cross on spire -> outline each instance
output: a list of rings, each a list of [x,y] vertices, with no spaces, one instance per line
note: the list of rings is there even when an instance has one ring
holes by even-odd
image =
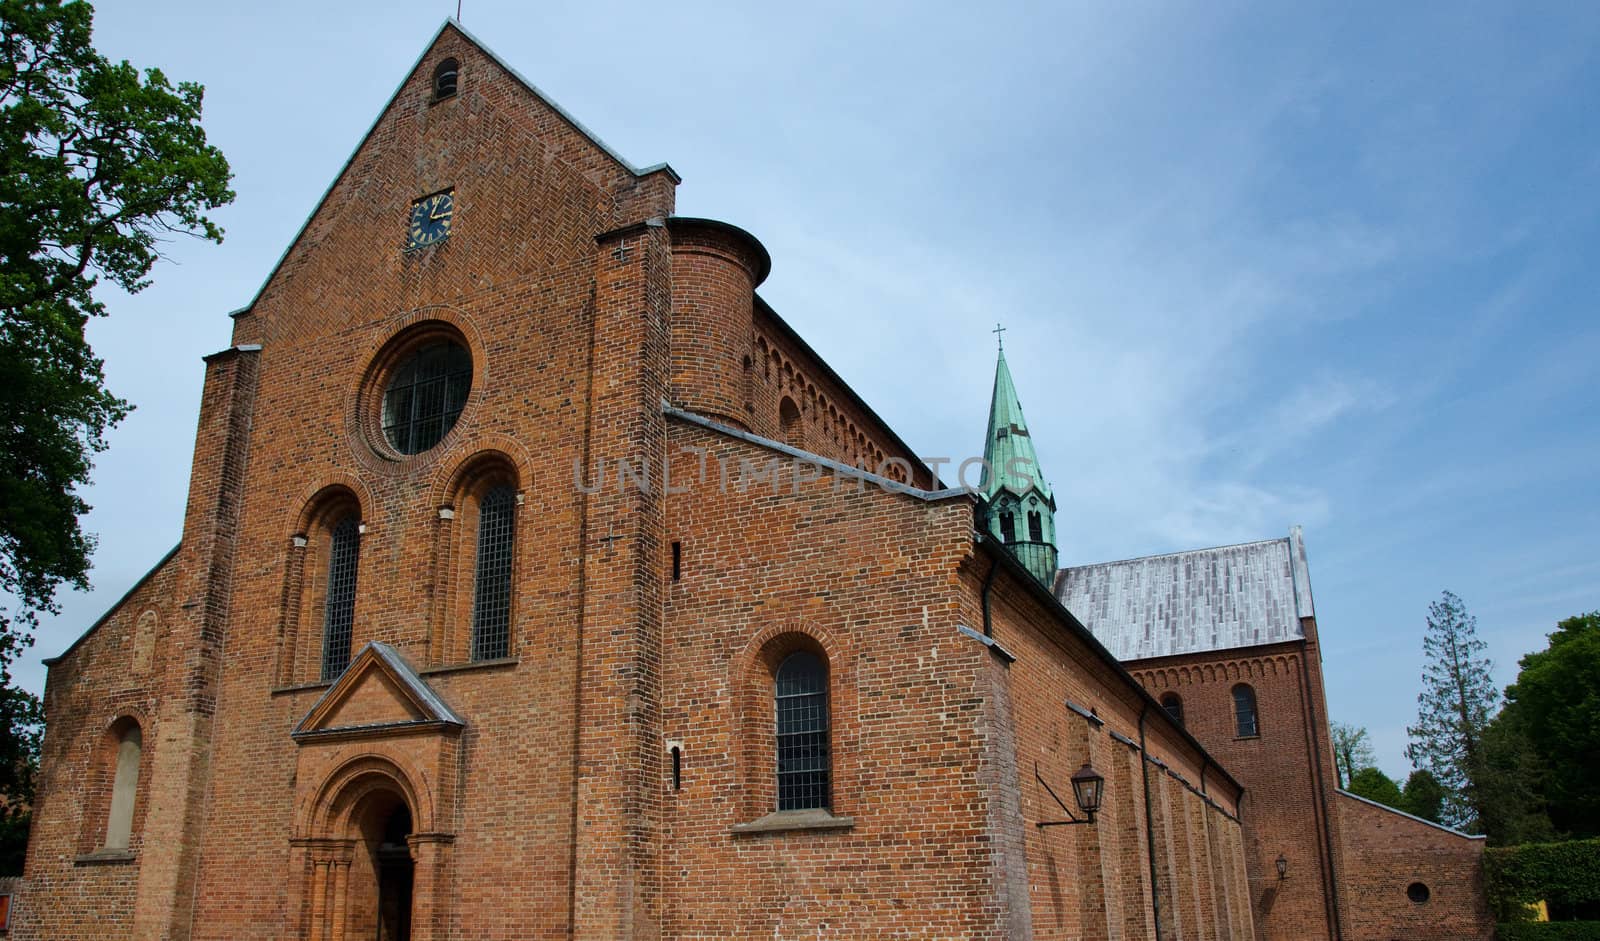
[[[1007,329],[997,322],[996,328],[990,332],[996,333],[999,349],[1003,350],[1003,333]]]

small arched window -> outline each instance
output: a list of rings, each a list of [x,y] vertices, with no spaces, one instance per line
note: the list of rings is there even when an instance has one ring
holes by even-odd
[[[512,567],[515,527],[516,494],[512,487],[502,484],[489,489],[479,501],[479,518],[475,578],[471,656],[474,661],[509,657]]]
[[[338,678],[348,664],[351,653],[353,618],[359,562],[360,523],[354,515],[345,517],[331,529],[329,548],[329,563],[324,612],[323,651],[321,677],[325,682]]]
[[[1014,514],[1009,511],[999,513],[999,519],[1001,535],[1003,542],[1008,544],[1015,541],[1015,523]]]
[[[457,90],[459,66],[456,58],[447,58],[439,63],[433,74],[433,100],[438,101],[455,95]]]
[[[1029,511],[1027,515],[1028,519],[1029,537],[1030,541],[1037,543],[1041,543],[1044,541],[1041,512],[1037,511]]]
[[[107,850],[126,850],[130,844],[137,798],[139,772],[142,756],[142,731],[137,723],[128,719],[118,738],[115,756],[115,766],[104,846]]]
[[[1233,689],[1232,693],[1234,701],[1237,737],[1243,738],[1259,736],[1259,728],[1256,699],[1253,689],[1248,684],[1238,684]]]
[[[1182,725],[1184,721],[1182,700],[1176,693],[1168,692],[1159,699],[1162,707],[1177,724]]]
[[[776,731],[778,811],[828,808],[830,803],[830,759],[828,693],[828,668],[821,657],[809,651],[798,651],[785,658],[775,674]]]

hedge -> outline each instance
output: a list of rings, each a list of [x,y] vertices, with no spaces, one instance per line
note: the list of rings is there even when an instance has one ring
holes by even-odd
[[[1484,862],[1487,900],[1497,919],[1506,922],[1524,921],[1528,916],[1525,904],[1545,900],[1553,906],[1570,907],[1600,901],[1600,838],[1580,841],[1490,848],[1486,850]],[[1539,938],[1563,939],[1576,938],[1600,940],[1600,934],[1551,934],[1538,934]],[[1587,922],[1570,922],[1565,924],[1592,924]],[[1502,938],[1523,936],[1502,934]]]
[[[1498,924],[1497,941],[1600,941],[1600,921],[1557,921],[1553,922],[1519,922]]]

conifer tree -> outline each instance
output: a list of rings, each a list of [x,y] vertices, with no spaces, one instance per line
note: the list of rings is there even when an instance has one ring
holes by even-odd
[[[1439,601],[1430,604],[1424,639],[1425,662],[1417,723],[1407,729],[1412,741],[1406,751],[1414,766],[1429,770],[1446,791],[1442,817],[1447,824],[1480,833],[1483,807],[1477,783],[1482,773],[1484,731],[1496,711],[1500,696],[1491,676],[1491,661],[1484,655],[1487,645],[1476,636],[1476,619],[1470,615],[1459,597],[1446,590]]]

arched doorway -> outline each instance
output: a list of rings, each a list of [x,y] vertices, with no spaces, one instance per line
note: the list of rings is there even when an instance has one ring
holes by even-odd
[[[367,793],[352,810],[351,819],[356,831],[356,845],[351,867],[349,893],[350,939],[375,939],[379,941],[410,941],[414,874],[414,864],[408,840],[413,831],[413,818],[409,807],[397,790],[378,788]]]
[[[428,873],[438,874],[438,833],[418,834],[416,796],[394,765],[365,758],[347,765],[326,784],[307,836],[294,842],[305,850],[304,937],[308,941],[411,941],[417,924],[426,925],[429,911]],[[417,845],[424,847],[419,864]],[[414,936],[428,938],[426,929]],[[428,819],[425,806],[419,819]]]

